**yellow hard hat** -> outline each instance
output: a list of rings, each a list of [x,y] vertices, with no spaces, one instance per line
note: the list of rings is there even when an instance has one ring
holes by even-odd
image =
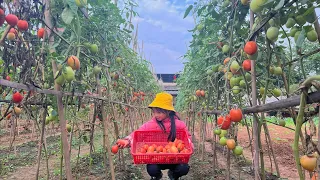
[[[149,108],[156,107],[154,108],[159,108],[171,111],[174,111],[175,112],[173,105],[173,98],[171,94],[165,92],[161,92],[161,93],[156,94],[156,96],[152,103],[148,106]]]

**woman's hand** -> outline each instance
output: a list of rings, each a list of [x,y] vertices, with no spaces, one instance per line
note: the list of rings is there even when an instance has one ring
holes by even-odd
[[[122,139],[118,139],[116,143],[119,147],[120,148],[125,148],[129,147],[130,142],[128,141],[130,140]]]

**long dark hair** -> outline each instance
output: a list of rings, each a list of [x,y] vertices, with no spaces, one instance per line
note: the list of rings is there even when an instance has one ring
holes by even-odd
[[[175,117],[177,117],[180,121],[180,119],[176,114],[174,111],[171,111],[159,108],[152,108],[159,112],[167,114],[169,114],[169,117],[171,122],[171,126],[170,133],[168,137],[168,141],[169,141],[173,142],[176,138],[176,130]],[[160,121],[156,120],[157,123],[163,131],[166,131],[166,129],[162,121]]]

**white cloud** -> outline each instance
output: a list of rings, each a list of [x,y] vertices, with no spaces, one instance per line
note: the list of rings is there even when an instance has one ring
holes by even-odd
[[[167,59],[172,60],[176,62],[179,62],[178,58],[182,55],[181,52],[175,51],[170,49],[166,46],[164,44],[156,43],[145,43],[146,50],[152,50],[151,55],[155,61],[153,61],[154,63],[159,64],[160,64]],[[165,57],[165,59],[162,59],[162,57]]]
[[[164,30],[181,32],[182,33],[187,33],[187,30],[191,29],[194,23],[193,24],[193,19],[189,16],[184,19],[183,20],[183,16],[185,9],[185,5],[178,5],[168,0],[140,0],[138,1],[139,5],[138,11],[141,17],[145,19],[146,19],[148,23],[152,24],[155,26],[160,27]]]
[[[138,24],[144,21],[145,21],[145,19],[137,16],[133,18],[132,17],[132,21],[133,25],[136,25],[138,22]]]
[[[138,22],[139,29],[138,40],[139,42],[144,41],[144,47],[143,51],[147,58],[153,65],[157,73],[174,73],[182,70],[183,66],[181,57],[186,53],[188,44],[191,37],[191,33],[187,31],[194,28],[194,22],[191,16],[189,16],[184,19],[183,18],[184,13],[189,3],[188,4],[181,0],[136,0],[139,6],[135,9],[141,17],[134,17],[132,22],[136,26]]]

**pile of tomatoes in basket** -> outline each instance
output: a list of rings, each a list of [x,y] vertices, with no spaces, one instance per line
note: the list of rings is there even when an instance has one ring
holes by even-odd
[[[137,151],[137,152],[149,154],[147,153],[189,153],[192,151],[188,149],[187,148],[182,140],[177,139],[176,138],[174,142],[169,142],[166,144],[158,144],[158,145],[154,143],[146,144],[145,144],[140,148],[140,152],[138,148]]]

